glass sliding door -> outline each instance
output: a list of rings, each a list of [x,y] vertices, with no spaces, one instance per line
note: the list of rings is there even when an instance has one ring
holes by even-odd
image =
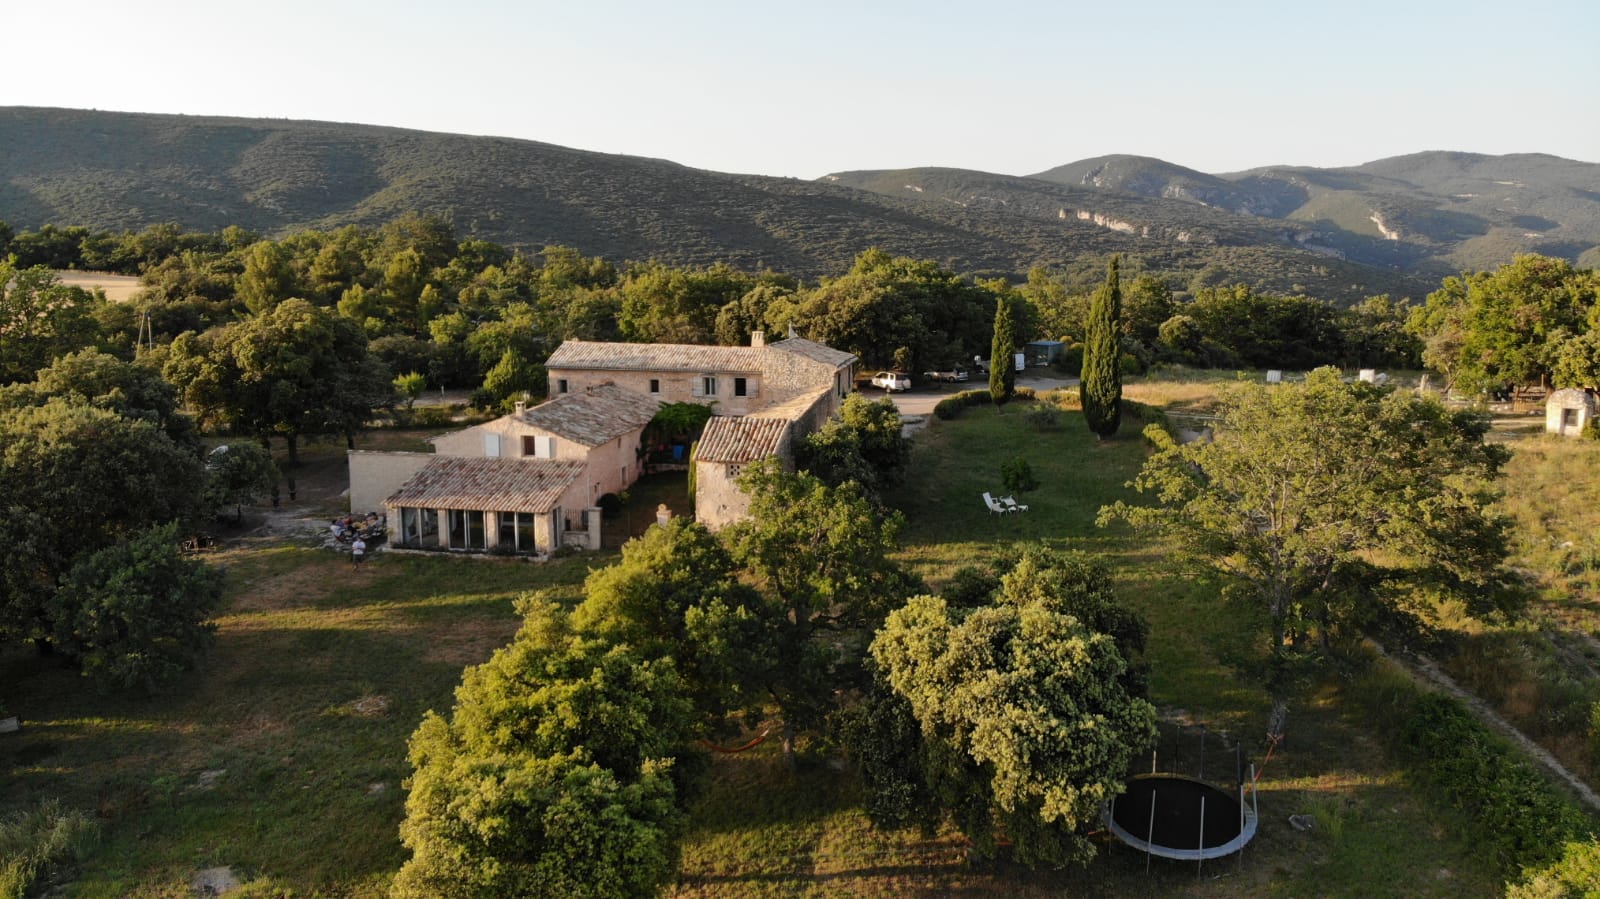
[[[535,552],[534,521],[535,515],[525,512],[499,512],[498,517],[498,547],[502,550],[523,553]]]
[[[448,544],[451,549],[480,550],[485,549],[485,516],[482,511],[464,510],[448,510],[449,533]]]
[[[437,535],[439,526],[437,509],[403,508],[401,510],[401,526],[400,545],[410,547],[433,547],[438,545]]]

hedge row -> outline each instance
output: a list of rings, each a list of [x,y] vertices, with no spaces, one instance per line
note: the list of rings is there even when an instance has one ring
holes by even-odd
[[[1391,732],[1410,777],[1438,801],[1463,811],[1476,838],[1508,873],[1517,873],[1559,860],[1569,842],[1589,840],[1594,823],[1527,761],[1471,714],[1459,700],[1439,694],[1423,693],[1409,683],[1370,676],[1357,689],[1372,721],[1401,721],[1400,729]]]
[[[986,405],[992,402],[990,391],[986,389],[973,389],[954,394],[938,402],[933,410],[936,417],[942,420],[957,418],[965,408],[978,405]],[[1017,387],[1012,398],[1017,400],[1028,401],[1036,398],[1036,390],[1026,387]]]

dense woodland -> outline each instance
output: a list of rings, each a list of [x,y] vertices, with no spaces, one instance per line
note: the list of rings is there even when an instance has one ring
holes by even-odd
[[[1600,205],[1595,164],[1537,154],[1490,156],[1437,150],[1336,169],[1278,166],[1216,176],[1157,159],[1122,155],[1082,160],[1024,177],[955,169],[840,172],[813,181],[704,171],[660,160],[581,151],[532,141],[317,122],[0,107],[0,217],[29,230],[54,222],[120,232],[167,221],[210,232],[234,225],[274,238],[350,224],[376,228],[414,209],[447,216],[462,234],[530,252],[554,243],[614,261],[655,259],[673,266],[704,267],[723,261],[748,272],[771,268],[811,281],[843,272],[866,246],[984,277],[1020,278],[1036,264],[1071,277],[1073,290],[1089,289],[1111,253],[1121,253],[1136,268],[1192,290],[1241,283],[1275,294],[1306,294],[1348,305],[1375,294],[1418,298],[1446,275],[1494,268],[1519,254],[1538,253],[1592,268],[1600,256]]]
[[[931,261],[897,258],[876,249],[859,255],[849,270],[810,284],[780,271],[741,271],[725,264],[685,269],[652,262],[620,264],[554,246],[531,257],[483,240],[458,238],[448,221],[414,214],[374,230],[351,226],[269,240],[233,227],[218,233],[186,232],[171,224],[115,234],[51,227],[17,233],[0,225],[0,251],[13,257],[14,269],[31,273],[12,290],[12,303],[51,287],[42,268],[100,270],[140,276],[146,288],[130,303],[106,306],[84,297],[71,304],[80,324],[62,320],[56,344],[34,341],[27,351],[7,355],[10,379],[22,378],[66,344],[94,345],[128,359],[136,342],[158,353],[164,364],[180,366],[250,318],[272,312],[287,299],[305,300],[304,314],[348,323],[392,376],[420,373],[428,386],[478,390],[476,401],[487,408],[521,392],[542,393],[541,362],[564,339],[739,344],[753,331],[795,332],[858,354],[866,367],[945,368],[989,352],[993,303],[1003,296],[1016,307],[1018,343],[1041,338],[1081,343],[1093,284],[1038,268],[1021,283],[963,277]],[[1121,346],[1136,370],[1167,361],[1213,367],[1416,367],[1420,347],[1402,328],[1408,312],[1405,302],[1379,296],[1345,309],[1312,297],[1266,294],[1240,285],[1192,290],[1134,269],[1130,274]],[[228,419],[193,371],[173,378],[208,418]]]
[[[1038,267],[1016,283],[969,277],[928,261],[862,251],[848,270],[812,282],[776,271],[585,257],[559,246],[534,255],[460,236],[444,219],[416,214],[376,227],[293,233],[0,229],[0,636],[65,656],[106,689],[154,688],[195,664],[222,594],[215,572],[180,554],[177,540],[195,524],[259,498],[277,482],[268,447],[280,437],[293,467],[303,438],[326,434],[348,439],[430,387],[471,390],[473,404],[491,410],[542,395],[546,356],[564,339],[744,344],[752,331],[793,332],[857,354],[867,367],[943,368],[1041,337],[1068,344],[1061,366],[1106,385],[1089,425],[1110,437],[1121,413],[1121,375],[1159,366],[1306,369],[1418,367],[1425,362],[1463,392],[1600,382],[1600,277],[1547,256],[1445,281],[1421,306],[1377,295],[1349,307],[1244,286],[1181,286],[1112,259],[1098,288]],[[1120,602],[1098,560],[1037,546],[957,572],[937,594],[893,557],[902,518],[881,501],[910,458],[893,406],[855,400],[800,450],[803,469],[761,463],[743,476],[753,497],[750,520],[716,536],[685,520],[628,544],[618,563],[590,574],[581,603],[569,610],[528,598],[517,638],[487,662],[469,669],[448,715],[429,713],[409,743],[414,771],[400,840],[413,854],[393,883],[396,895],[644,895],[673,878],[686,801],[704,785],[703,741],[771,720],[791,757],[798,745],[847,745],[862,770],[864,806],[874,825],[951,825],[979,856],[1046,868],[1082,864],[1094,853],[1084,834],[1124,773],[1126,758],[1150,741],[1154,719],[1141,660],[1149,628]],[[1421,627],[1438,608],[1509,615],[1519,598],[1491,485],[1506,455],[1485,442],[1482,415],[1313,370],[1303,386],[1226,392],[1217,442],[1180,448],[1153,427],[1156,450],[1135,482],[1156,503],[1107,506],[1105,522],[1124,521],[1160,537],[1179,536],[1189,564],[1219,579],[1259,633],[1262,661],[1246,671],[1283,703],[1350,654],[1365,632]],[[62,285],[54,269],[95,269],[138,275],[144,288],[128,303]],[[1528,828],[1556,839],[1581,837],[1582,820],[1562,814]],[[1517,848],[1517,864],[1550,862],[1559,852]],[[218,455],[202,434],[243,437]],[[1280,495],[1302,494],[1303,508],[1284,509]]]

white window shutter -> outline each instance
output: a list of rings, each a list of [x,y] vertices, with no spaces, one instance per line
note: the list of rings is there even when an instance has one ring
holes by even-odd
[[[487,457],[499,457],[501,454],[500,434],[487,431],[484,435],[484,455]]]
[[[692,396],[699,397],[704,395],[703,390],[704,378],[697,377],[692,379],[691,387],[692,389]]]

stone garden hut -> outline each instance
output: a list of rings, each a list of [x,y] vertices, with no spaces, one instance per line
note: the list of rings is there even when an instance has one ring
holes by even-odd
[[[1584,427],[1594,418],[1596,410],[1596,395],[1588,389],[1567,388],[1551,392],[1546,403],[1546,432],[1574,438],[1580,435]]]

